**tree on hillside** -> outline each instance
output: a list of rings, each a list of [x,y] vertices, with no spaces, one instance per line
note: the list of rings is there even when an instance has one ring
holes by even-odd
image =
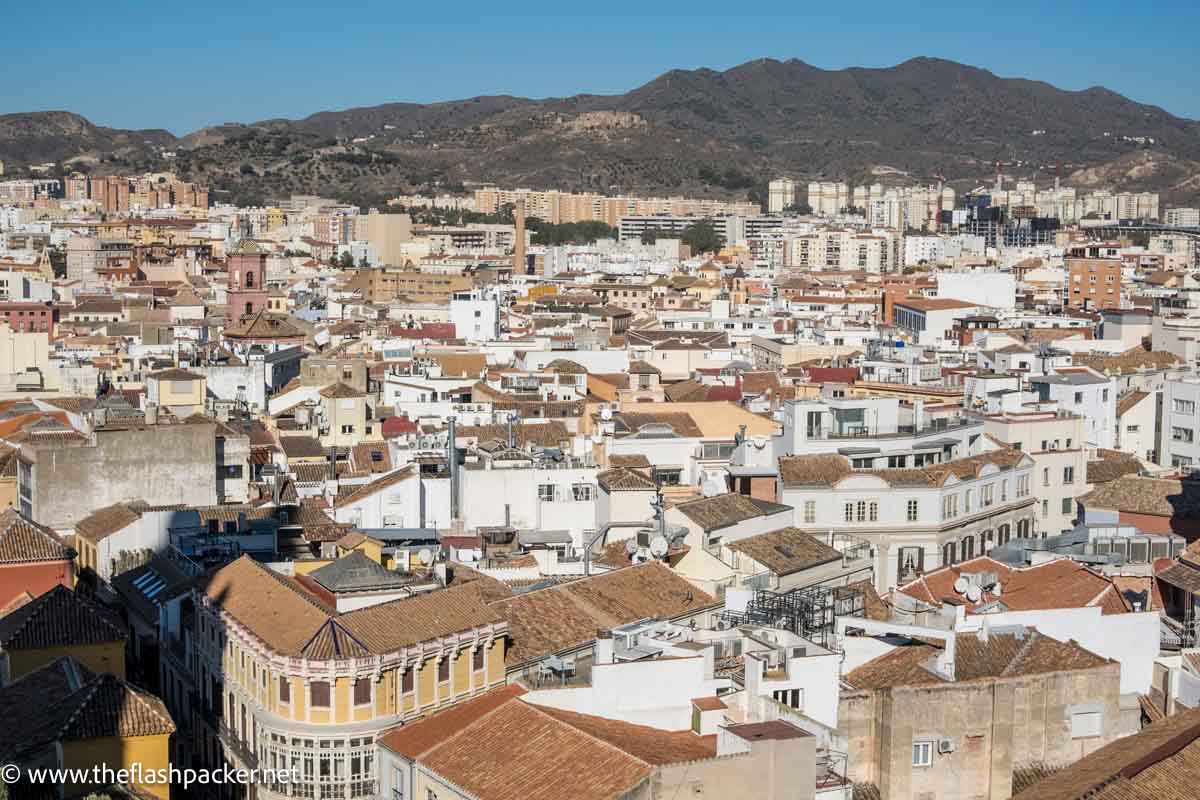
[[[724,239],[716,231],[711,220],[706,219],[691,224],[683,232],[681,238],[682,242],[690,247],[693,253],[716,252],[724,245]]]

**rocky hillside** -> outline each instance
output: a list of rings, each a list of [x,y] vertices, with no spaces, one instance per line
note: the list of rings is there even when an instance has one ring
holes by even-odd
[[[1099,88],[1071,93],[1037,81],[1000,78],[982,69],[923,57],[886,69],[822,70],[800,61],[756,60],[728,70],[672,71],[624,95],[581,95],[541,100],[496,96],[433,104],[397,103],[316,114],[299,120],[274,120],[204,129],[182,138],[176,167],[187,176],[229,190],[231,198],[252,200],[292,191],[318,191],[367,202],[401,191],[435,186],[456,188],[475,182],[613,192],[678,193],[732,197],[758,196],[777,173],[806,178],[929,180],[938,174],[961,187],[990,182],[996,160],[1004,162],[1006,175],[1048,179],[1059,162],[1083,184],[1166,191],[1169,202],[1197,201],[1200,124]],[[163,132],[63,131],[61,122],[48,123],[38,136],[25,135],[21,151],[40,141],[39,153],[104,152],[105,135],[112,141],[112,161],[97,165],[101,169],[127,168],[154,162],[153,147],[135,147],[139,136],[150,142]],[[0,125],[0,158],[23,160],[10,154],[11,130]]]

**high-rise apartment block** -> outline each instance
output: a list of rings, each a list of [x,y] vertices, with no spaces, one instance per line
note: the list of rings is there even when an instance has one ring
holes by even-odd
[[[777,178],[768,184],[768,213],[777,214],[794,205],[796,200],[796,182],[789,178]]]

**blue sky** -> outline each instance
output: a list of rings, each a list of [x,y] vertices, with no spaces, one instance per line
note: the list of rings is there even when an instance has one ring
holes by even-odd
[[[417,0],[286,3],[215,0],[200,2],[59,1],[13,4],[0,27],[0,47],[9,69],[0,87],[0,113],[56,109],[75,111],[100,124],[122,127],[165,127],[178,134],[225,121],[250,121],[395,101],[429,102],[490,93],[537,97],[627,91],[672,68],[725,68],[760,57],[798,58],[822,68],[891,65],[921,54],[982,66],[1000,75],[1040,79],[1071,90],[1101,85],[1185,117],[1199,118],[1200,14],[1194,0],[1015,2],[835,3],[675,0],[570,4],[520,0],[442,3]]]

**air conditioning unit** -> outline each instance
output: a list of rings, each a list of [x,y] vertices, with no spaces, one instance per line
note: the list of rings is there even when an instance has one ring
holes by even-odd
[[[937,742],[937,750],[939,754],[946,754],[953,753],[955,749],[954,742],[951,738],[940,738]]]

